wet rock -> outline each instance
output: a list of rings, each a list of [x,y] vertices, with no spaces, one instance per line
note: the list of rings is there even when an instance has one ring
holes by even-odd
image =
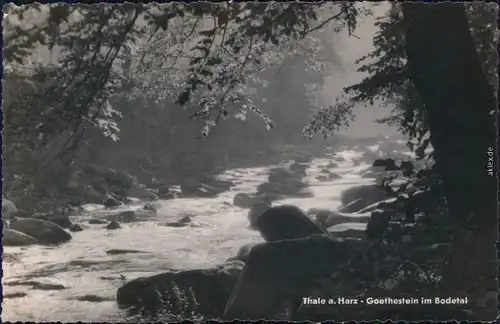
[[[227,303],[223,317],[223,321],[244,318],[248,320],[255,320],[259,319],[274,320],[278,309],[285,299],[299,301],[298,307],[303,296],[307,296],[308,291],[313,281],[326,275],[331,275],[337,267],[353,258],[352,248],[353,242],[322,235],[314,235],[309,237],[257,244],[251,248],[246,264]]]
[[[146,252],[145,252],[137,250],[117,249],[112,249],[105,252],[107,253],[105,254],[112,255],[126,254],[135,253],[148,253]]]
[[[121,228],[120,224],[119,223],[115,221],[111,221],[105,228],[109,230],[113,230]]]
[[[186,216],[175,222],[170,222],[165,224],[165,226],[172,227],[185,227],[190,226],[192,221],[190,217],[188,216]]]
[[[271,183],[278,183],[282,182],[287,179],[294,178],[295,178],[294,174],[288,170],[284,168],[274,168],[276,169],[272,169],[269,171],[268,182]]]
[[[352,187],[342,192],[340,199],[342,204],[345,205],[355,200],[359,199],[363,199],[363,204],[359,205],[365,205],[360,208],[363,208],[376,202],[382,201],[387,198],[386,190],[375,184],[371,184],[369,185],[364,185],[360,186]]]
[[[95,189],[92,185],[87,185],[83,188],[82,199],[84,202],[89,203],[102,204],[103,200],[106,199],[104,194]]]
[[[171,200],[177,198],[175,194],[173,193],[169,193],[164,195],[163,195],[160,197],[158,198],[165,200]]]
[[[307,187],[307,184],[306,184],[299,179],[295,178],[291,178],[286,180],[285,180],[281,186],[280,185],[279,191],[281,194],[288,195],[293,195],[299,193],[299,192]]]
[[[198,194],[199,190],[200,190],[201,184],[200,182],[194,179],[184,179],[182,183],[180,184],[180,188],[182,193],[187,196],[190,196]]]
[[[328,174],[328,179],[331,180],[335,180],[343,178],[337,173],[333,172]]]
[[[345,229],[340,231],[335,228],[335,226],[330,227],[332,228],[328,228],[328,231],[332,237],[339,238],[362,238],[366,236],[366,232],[364,230],[354,229]]]
[[[72,224],[69,228],[70,231],[73,232],[79,232],[83,231],[83,227],[81,225],[77,224]]]
[[[335,155],[334,158],[335,161],[340,162],[345,162],[346,160],[343,156],[339,155]]]
[[[157,212],[157,211],[159,207],[156,205],[151,203],[147,203],[149,204],[144,205],[143,209],[149,211]]]
[[[66,242],[70,240],[73,237],[60,226],[54,223],[42,220],[35,219],[29,218],[19,218],[14,221],[10,224],[11,229],[24,233],[36,239],[42,244],[58,244]]]
[[[257,221],[260,216],[266,211],[271,208],[271,204],[267,201],[263,200],[262,201],[258,201],[253,204],[248,212],[248,219],[250,224],[250,228],[257,229]]]
[[[92,219],[91,219],[87,222],[90,224],[106,224],[107,222],[106,220],[94,218]]]
[[[371,213],[363,213],[365,214],[357,213],[345,213],[338,211],[331,211],[327,218],[324,221],[323,225],[327,228],[337,225],[347,223],[351,223],[366,224],[370,221],[371,217]]]
[[[332,161],[330,162],[324,167],[329,168],[337,168],[338,166],[338,164]]]
[[[306,213],[306,214],[314,219],[318,225],[324,228],[326,227],[326,222],[328,218],[332,215],[333,211],[326,209],[314,208],[310,208]]]
[[[348,203],[348,204],[340,206],[338,210],[341,212],[350,213],[359,212],[363,209],[366,204],[364,200],[365,199],[358,198],[360,199],[357,199]]]
[[[308,155],[304,155],[302,156],[298,156],[294,158],[294,162],[297,163],[308,163],[312,162],[313,159],[312,156]]]
[[[141,200],[137,198],[131,197],[126,197],[122,199],[125,204],[137,204],[141,202]]]
[[[118,200],[111,196],[108,196],[104,202],[104,206],[108,208],[117,207],[121,205],[121,204]]]
[[[141,200],[147,200],[151,201],[159,199],[158,198],[158,197],[152,190],[145,187],[141,185],[134,185],[126,191],[126,196],[140,199]]]
[[[13,282],[8,282],[4,283],[5,285],[10,286],[29,286],[33,289],[40,290],[63,290],[67,288],[64,285],[55,283],[44,282],[34,281],[17,281]]]
[[[5,246],[26,246],[38,244],[40,243],[37,239],[22,232],[7,228],[3,228],[3,233],[2,244]]]
[[[113,300],[113,299],[109,297],[105,297],[94,295],[88,294],[90,295],[85,295],[77,297],[74,298],[74,300],[87,302],[91,302],[95,303],[109,301]]]
[[[272,207],[263,213],[257,220],[256,227],[266,241],[276,241],[290,239],[301,238],[317,234],[328,234],[325,230],[320,227],[313,221],[298,207],[291,205],[283,205]]]
[[[308,165],[307,164],[303,164],[295,162],[296,163],[292,163],[289,167],[289,170],[294,172],[295,171],[305,171],[308,167]]]
[[[258,184],[257,190],[257,194],[261,195],[264,194],[270,194],[278,196],[280,193],[280,186],[278,185],[279,184],[266,182],[259,185]]]
[[[8,299],[20,298],[28,296],[27,295],[27,293],[23,292],[17,292],[13,293],[5,293],[3,294],[3,298]]]
[[[2,198],[2,218],[4,218],[8,219],[15,215],[18,211],[18,210],[14,203],[10,200],[3,197]]]
[[[386,171],[392,171],[397,170],[400,168],[396,166],[396,164],[395,160],[391,158],[386,158],[388,159],[377,159],[373,162],[372,166],[375,167],[384,167]]]
[[[161,199],[165,199],[164,197],[170,194],[171,194],[170,189],[167,185],[162,185],[164,186],[160,186],[157,190],[158,190],[158,198]]]
[[[19,262],[21,259],[18,253],[9,253],[3,252],[2,259],[3,262],[8,262],[10,263]]]
[[[52,216],[47,218],[47,220],[60,226],[66,229],[70,227],[72,224],[68,216],[60,215],[56,216]]]
[[[126,223],[135,222],[139,219],[138,218],[135,211],[129,211],[123,211],[116,215],[112,215],[106,218],[109,219],[107,220],[113,221]]]
[[[234,205],[241,208],[250,208],[255,202],[255,198],[253,195],[245,193],[237,193],[233,199],[233,205]]]
[[[130,175],[124,172],[120,172],[113,169],[92,165],[87,165],[84,170],[87,175],[96,180],[101,179],[103,180],[111,186],[116,186],[122,188],[128,188],[132,187],[135,183],[135,179]]]
[[[242,246],[238,251],[236,256],[234,257],[229,258],[228,261],[231,261],[238,260],[246,263],[248,259],[251,249],[257,244],[255,243],[250,243]]]
[[[175,315],[187,317],[189,312],[195,311],[207,318],[218,318],[222,316],[227,301],[245,263],[235,261],[213,269],[201,269],[173,272],[168,272],[148,277],[137,278],[128,282],[117,290],[117,303],[122,308],[155,314],[160,310]]]
[[[390,215],[382,211],[374,211],[371,213],[371,217],[367,225],[366,232],[368,237],[374,238],[381,237],[385,232],[388,228],[390,223]]]

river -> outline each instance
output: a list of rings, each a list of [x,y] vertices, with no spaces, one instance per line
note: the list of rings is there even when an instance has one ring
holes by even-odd
[[[23,248],[5,247],[4,252],[17,260],[4,260],[3,268],[4,295],[22,293],[27,295],[19,298],[5,298],[3,302],[2,321],[67,322],[126,322],[125,315],[117,307],[115,300],[116,291],[125,278],[129,280],[141,276],[151,275],[173,269],[205,268],[222,262],[237,253],[239,247],[247,243],[263,241],[258,233],[248,229],[247,210],[232,206],[234,194],[254,192],[258,185],[266,181],[269,167],[263,168],[250,168],[230,170],[220,175],[221,179],[231,180],[236,184],[231,190],[213,198],[176,199],[156,202],[160,208],[155,218],[150,221],[123,224],[121,229],[111,231],[104,229],[102,225],[87,225],[84,231],[73,233],[73,240],[57,247],[37,246]],[[306,210],[312,207],[334,209],[340,205],[339,197],[342,191],[352,186],[369,183],[374,180],[362,178],[360,173],[370,165],[353,163],[363,153],[350,150],[335,153],[345,159],[330,171],[340,174],[340,179],[329,181],[320,181],[316,179],[324,165],[332,160],[327,158],[316,159],[311,162],[305,179],[313,196],[304,198],[293,198],[276,201],[272,205],[293,204]],[[161,226],[162,223],[174,221],[186,215],[190,216],[199,227],[176,228]],[[104,209],[100,206],[88,205],[84,214],[75,217],[80,223],[87,224],[85,220],[103,215]],[[39,290],[23,285],[9,285],[9,283],[32,281],[52,284],[61,289]],[[130,249],[143,251],[144,253],[110,255],[105,252],[112,249]],[[343,224],[336,227],[340,230],[347,228],[363,228],[364,224]],[[99,302],[78,300],[86,294],[100,297]],[[139,205],[125,207],[134,210],[143,206]],[[370,150],[375,151],[379,148],[373,145]]]

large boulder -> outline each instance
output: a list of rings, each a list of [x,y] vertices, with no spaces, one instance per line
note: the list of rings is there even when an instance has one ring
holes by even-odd
[[[326,209],[316,208],[312,208],[307,211],[307,215],[312,218],[315,219],[316,223],[325,229],[326,225],[325,224],[327,220],[333,212],[333,211]]]
[[[147,188],[141,185],[135,185],[131,187],[125,192],[125,196],[135,198],[137,198],[142,200],[146,200],[150,201],[158,199],[157,195],[153,192],[153,190]]]
[[[66,229],[70,227],[72,224],[72,223],[68,216],[64,215],[52,215],[46,218],[47,221],[54,223]]]
[[[345,205],[349,203],[358,199],[362,199],[363,203],[359,205],[363,208],[372,204],[387,199],[387,194],[386,190],[375,184],[371,184],[369,185],[363,185],[350,188],[342,192],[340,199],[342,204]]]
[[[112,196],[108,196],[103,203],[105,207],[109,208],[116,207],[120,206],[121,204],[117,199]]]
[[[280,190],[281,188],[280,184],[274,183],[266,182],[259,185],[258,184],[257,190],[257,194],[261,195],[265,194],[269,194],[278,196],[280,194]]]
[[[2,245],[5,246],[27,246],[37,244],[39,244],[38,240],[33,237],[21,232],[12,229],[6,228],[3,229]]]
[[[222,316],[226,304],[241,271],[245,264],[236,260],[215,268],[168,272],[148,277],[133,279],[118,289],[117,294],[117,303],[122,308],[154,314],[161,312],[185,317],[190,316],[184,312],[194,311],[208,318],[218,318]],[[194,309],[183,309],[182,305],[187,301]]]
[[[161,199],[171,199],[172,192],[171,194],[170,189],[167,185],[162,185],[157,188],[158,194],[158,198]]]
[[[42,244],[60,244],[71,240],[72,236],[67,232],[60,226],[56,224],[51,222],[38,219],[28,218],[18,218],[11,222],[10,228],[18,231],[28,235],[38,240]]]
[[[291,301],[288,305],[292,311],[296,310],[307,293],[313,281],[332,274],[338,266],[354,258],[352,245],[358,243],[351,240],[345,240],[322,235],[314,235],[305,238],[286,240],[256,244],[250,250],[245,267],[238,280],[225,308],[223,320],[227,321],[236,319],[255,320],[261,319],[272,320],[291,320],[291,318],[276,317],[281,315],[280,309],[286,300]]]
[[[7,219],[10,218],[15,215],[18,211],[18,210],[13,202],[10,200],[2,197],[2,217]]]
[[[298,207],[291,205],[272,206],[258,218],[255,227],[266,241],[275,241],[299,238],[301,238],[317,234],[323,234],[328,235],[328,232],[320,227],[313,221]]]
[[[87,203],[102,204],[106,196],[102,193],[97,190],[92,186],[90,185],[86,185],[83,189],[83,200]]]
[[[242,246],[238,251],[236,256],[234,257],[229,258],[227,261],[231,261],[238,260],[243,262],[246,263],[250,254],[251,249],[257,244],[255,243],[250,243]]]
[[[248,212],[248,218],[250,225],[251,229],[257,229],[257,221],[260,216],[266,211],[271,208],[271,204],[267,201],[258,201],[253,203],[253,204]]]
[[[348,204],[340,206],[338,209],[338,211],[346,213],[351,213],[360,211],[365,206],[365,202],[364,200],[360,198],[350,202]]]
[[[233,205],[234,205],[241,208],[250,208],[256,201],[256,197],[253,195],[246,193],[237,193],[233,199]]]
[[[189,178],[188,179],[184,179],[182,183],[180,184],[180,188],[183,195],[188,196],[193,196],[199,193],[201,187],[201,183],[195,179]]]
[[[296,177],[293,172],[290,171],[284,168],[274,168],[269,171],[269,174],[268,179],[269,183],[279,183],[291,178],[295,178]]]

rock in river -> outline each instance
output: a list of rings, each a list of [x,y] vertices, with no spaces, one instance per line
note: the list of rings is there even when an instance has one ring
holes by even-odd
[[[13,202],[10,200],[2,197],[2,217],[5,218],[11,218],[18,210]]]
[[[360,249],[357,240],[344,240],[322,235],[315,235],[304,238],[261,243],[253,246],[250,250],[246,265],[241,274],[227,303],[223,320],[233,320],[237,318],[249,320],[256,320],[261,319],[272,320],[276,319],[277,311],[285,300],[290,300],[291,311],[297,310],[303,296],[307,296],[308,288],[314,280],[333,273],[338,266],[358,256],[356,251]]]
[[[244,264],[238,261],[234,261],[215,268],[190,270],[176,272],[172,271],[148,277],[137,278],[128,282],[117,290],[117,302],[120,307],[155,314],[161,311],[167,313],[183,316],[188,316],[184,313],[195,309],[197,313],[201,314],[208,318],[216,318],[222,316],[225,306]],[[192,309],[182,308],[186,303],[185,297]]]
[[[276,241],[290,239],[301,238],[317,234],[323,234],[328,235],[328,232],[320,227],[313,221],[298,207],[291,205],[282,205],[269,208],[257,219],[256,227],[260,232],[263,238],[267,241]]]
[[[115,221],[111,221],[105,228],[109,230],[113,230],[121,228],[120,224],[119,223]]]
[[[54,223],[47,221],[37,219],[27,218],[18,218],[11,222],[10,227],[14,230],[24,233],[36,239],[42,244],[59,244],[71,240],[72,236],[67,232],[60,226]]]
[[[39,244],[39,242],[33,237],[18,231],[12,229],[6,228],[3,229],[3,233],[2,244],[5,246],[26,246],[30,245]]]
[[[341,201],[343,205],[349,204],[351,202],[358,199],[361,199],[363,203],[358,205],[359,209],[363,208],[377,202],[387,199],[387,194],[386,190],[375,184],[371,184],[369,185],[365,185],[352,187],[342,192],[341,197]]]

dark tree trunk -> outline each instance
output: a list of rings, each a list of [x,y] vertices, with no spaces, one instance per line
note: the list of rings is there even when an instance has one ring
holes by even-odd
[[[452,258],[453,277],[457,282],[474,284],[479,278],[470,277],[482,274],[487,278],[483,283],[491,287],[496,287],[495,281],[497,269],[496,251],[497,229],[497,191],[496,170],[492,173],[488,172],[488,152],[495,155],[493,160],[496,168],[496,131],[495,125],[496,99],[494,93],[482,71],[480,63],[469,28],[463,4],[448,2],[441,4],[407,3],[403,4],[407,56],[411,77],[426,107],[430,125],[431,137],[437,168],[443,178],[450,214],[461,222],[471,216],[472,236],[468,237],[464,234],[459,234],[453,244],[454,252]],[[466,261],[476,269],[475,273],[464,264]]]

